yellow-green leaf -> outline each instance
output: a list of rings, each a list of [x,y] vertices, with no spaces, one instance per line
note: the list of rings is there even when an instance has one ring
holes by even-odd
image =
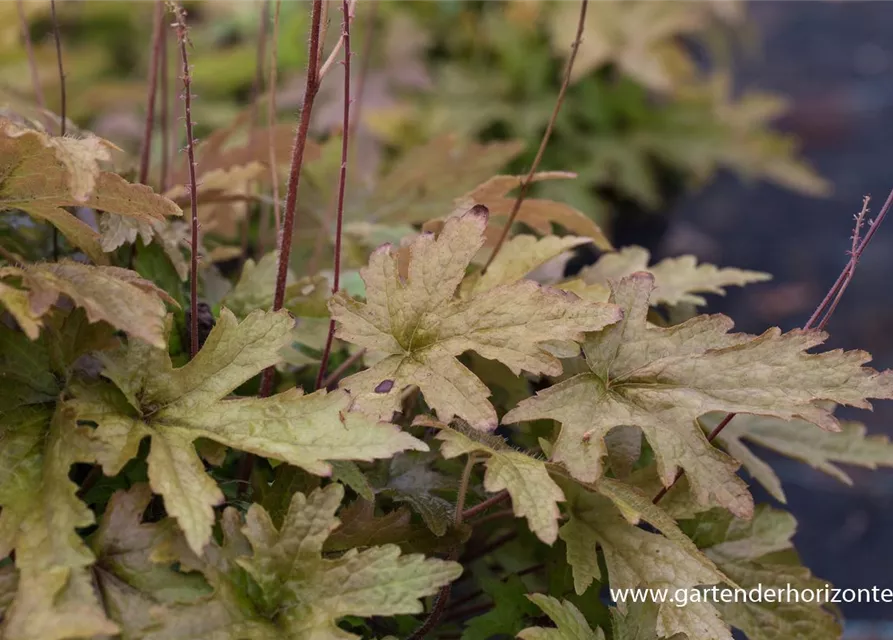
[[[474,255],[481,246],[488,215],[477,208],[448,220],[436,240],[432,234],[422,234],[409,245],[408,274],[402,278],[399,257],[386,245],[375,252],[362,273],[366,286],[366,302],[359,302],[340,292],[331,299],[330,308],[338,326],[338,337],[385,356],[367,370],[345,379],[341,384],[358,396],[359,409],[388,419],[399,406],[402,391],[409,385],[418,385],[427,402],[444,422],[458,415],[479,430],[495,429],[498,418],[488,399],[489,389],[455,358],[469,349],[506,365],[516,374],[523,370],[554,375],[561,372],[560,362],[539,345],[545,340],[579,340],[583,331],[599,329],[620,319],[619,311],[611,305],[584,302],[575,296],[525,280],[504,285],[459,300],[454,296]]]
[[[583,348],[589,372],[572,377],[524,401],[504,417],[507,423],[551,417],[563,424],[554,448],[553,459],[566,465],[573,476],[589,483],[604,475],[602,458],[606,455],[605,435],[619,425],[640,427],[654,450],[658,473],[665,487],[674,481],[678,468],[684,468],[695,498],[699,504],[722,506],[745,519],[752,513],[753,502],[745,484],[735,474],[736,462],[710,444],[695,420],[713,410],[789,418],[800,417],[828,430],[839,430],[837,420],[824,408],[821,401],[829,400],[869,409],[867,398],[890,398],[893,394],[893,374],[862,366],[870,357],[861,351],[810,354],[805,351],[821,344],[826,336],[820,332],[768,330],[760,336],[728,333],[733,323],[724,316],[700,316],[670,328],[649,327],[646,320],[654,280],[649,274],[637,273],[614,284],[612,299],[624,309],[624,322],[587,336]]]
[[[770,274],[731,268],[719,268],[710,264],[698,264],[694,256],[688,255],[665,259],[649,268],[649,252],[641,247],[628,246],[615,253],[604,254],[595,264],[581,270],[580,277],[587,285],[607,285],[609,280],[622,278],[636,272],[650,272],[654,278],[655,289],[651,298],[651,304],[677,305],[682,304],[705,305],[707,301],[697,293],[709,293],[724,295],[726,286],[742,286],[771,279]]]
[[[338,484],[331,484],[307,497],[301,493],[295,493],[281,528],[277,530],[267,512],[256,503],[249,510],[243,530],[253,549],[253,556],[239,561],[261,587],[268,608],[279,611],[277,621],[294,640],[309,640],[327,638],[346,640],[360,637],[337,628],[338,618],[349,615],[366,617],[422,613],[420,598],[434,594],[444,585],[458,578],[463,569],[459,564],[417,555],[403,555],[396,545],[375,546],[361,552],[353,549],[338,557],[322,557],[323,546],[330,533],[340,525],[335,513],[343,498],[344,489]]]
[[[604,634],[600,628],[592,630],[582,613],[570,602],[566,600],[560,600],[544,594],[530,594],[526,596],[534,603],[556,624],[556,628],[530,627],[519,632],[517,636],[523,640],[604,640]]]
[[[848,474],[834,463],[840,463],[874,469],[881,467],[893,467],[893,445],[885,435],[867,435],[863,424],[847,421],[840,423],[841,431],[831,432],[820,430],[804,420],[785,421],[775,418],[743,415],[736,417],[726,426],[717,439],[730,455],[738,459],[753,477],[764,486],[773,497],[784,503],[785,497],[780,480],[770,466],[754,454],[744,442],[749,442],[801,461],[849,485],[853,483]],[[725,415],[709,415],[700,420],[707,426],[716,425]]]
[[[152,440],[148,461],[150,485],[164,497],[166,510],[176,518],[193,550],[199,554],[211,536],[213,508],[224,499],[216,483],[207,474],[192,442],[199,437],[260,455],[286,461],[320,476],[332,472],[327,460],[370,460],[387,457],[407,449],[427,450],[427,446],[392,424],[380,423],[350,411],[351,399],[345,391],[319,392],[304,396],[298,388],[267,398],[223,398],[237,387],[280,359],[278,353],[289,338],[292,321],[286,312],[253,312],[241,323],[225,308],[201,350],[187,365],[174,369],[166,350],[156,350],[136,342],[104,357],[104,375],[113,382],[74,388],[79,419],[97,423],[95,437],[104,447],[96,454],[106,473],[116,474],[137,452],[140,441],[148,435]]]
[[[554,543],[558,535],[559,502],[564,502],[564,493],[550,476],[543,461],[511,448],[497,436],[486,436],[470,431],[465,433],[455,428],[426,419],[416,423],[441,429],[436,437],[442,442],[440,453],[447,459],[474,453],[486,455],[486,472],[484,476],[484,488],[491,493],[507,490],[512,499],[513,508],[516,516],[526,518],[531,531],[546,544]]]

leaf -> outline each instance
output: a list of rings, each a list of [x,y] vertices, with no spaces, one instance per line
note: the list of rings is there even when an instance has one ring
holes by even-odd
[[[0,557],[6,557],[14,548],[19,580],[15,597],[4,617],[0,634],[8,640],[59,640],[117,633],[118,627],[106,618],[94,592],[88,568],[95,559],[75,529],[93,525],[94,515],[77,496],[78,486],[69,479],[70,466],[75,462],[92,462],[94,458],[86,430],[75,427],[70,409],[60,403],[54,415],[42,407],[24,408],[0,414],[2,429],[0,440]]]
[[[213,507],[223,501],[223,493],[205,471],[192,443],[200,437],[259,455],[285,461],[321,476],[332,473],[327,460],[369,460],[388,457],[405,449],[427,449],[424,444],[390,424],[378,423],[350,410],[351,398],[344,392],[303,394],[298,388],[271,397],[223,399],[227,394],[278,360],[278,352],[287,341],[292,323],[286,312],[253,312],[241,323],[225,308],[201,350],[189,363],[175,370],[166,351],[150,349],[133,341],[120,350],[104,357],[104,374],[115,386],[106,383],[74,389],[79,420],[96,422],[95,438],[104,446],[97,457],[108,475],[117,474],[126,462],[137,455],[139,443],[146,436],[152,437],[147,468],[152,489],[164,497],[166,511],[177,520],[193,550],[199,554],[210,538],[214,517]]]
[[[599,227],[587,216],[577,209],[565,203],[549,200],[526,197],[517,213],[515,221],[529,226],[544,236],[551,234],[553,223],[576,235],[589,238],[600,250],[609,250],[613,248],[610,242]],[[491,230],[501,231],[514,206],[516,196],[506,196],[509,192],[518,189],[525,176],[497,175],[487,180],[456,200],[456,208],[469,208],[475,205],[483,205],[489,209],[491,218],[499,219],[499,222],[491,221]],[[538,172],[533,175],[531,183],[548,180],[576,178],[576,174],[567,172]],[[505,247],[502,254],[508,251]]]
[[[97,558],[93,572],[103,602],[110,615],[120,626],[124,637],[146,640],[192,640],[198,637],[220,640],[277,640],[281,637],[272,625],[261,617],[228,578],[226,565],[233,550],[232,513],[225,515],[221,523],[224,534],[224,547],[210,546],[206,561],[179,557],[175,552],[178,543],[176,525],[170,518],[157,522],[142,522],[142,517],[153,495],[147,484],[137,484],[127,491],[118,491],[111,497],[98,529],[89,539]],[[199,572],[182,573],[173,566],[176,561],[187,569],[199,568],[213,584],[213,588]]]
[[[457,195],[466,192],[497,171],[522,151],[524,145],[518,141],[496,142],[481,144],[461,139],[453,135],[442,135],[405,153],[376,186],[373,193],[362,200],[362,207],[353,204],[351,219],[370,222],[403,223],[422,223],[436,217],[453,208],[453,203]],[[451,176],[445,181],[442,176]]]
[[[523,618],[536,614],[538,610],[526,595],[527,588],[518,576],[511,575],[503,581],[485,577],[480,580],[482,590],[494,601],[494,607],[485,614],[473,618],[465,624],[462,640],[488,640],[492,638],[504,636],[514,637],[523,627]]]
[[[666,259],[649,268],[649,252],[641,247],[631,246],[622,248],[619,252],[604,254],[595,264],[581,269],[580,276],[587,285],[607,284],[609,280],[622,278],[637,272],[650,272],[654,278],[655,289],[651,298],[651,304],[665,304],[673,306],[680,304],[704,305],[708,302],[696,293],[712,293],[725,296],[725,287],[734,285],[739,286],[770,280],[771,276],[765,273],[728,268],[721,269],[709,264],[698,265],[695,257],[690,255]]]
[[[432,595],[461,574],[463,568],[459,564],[415,555],[402,556],[398,547],[391,545],[375,547],[359,552],[354,549],[337,558],[323,558],[321,554],[326,538],[339,525],[335,513],[343,497],[343,488],[337,484],[331,484],[307,497],[300,493],[295,494],[282,528],[277,531],[265,510],[254,504],[247,514],[244,532],[253,547],[253,557],[239,562],[258,583],[270,608],[281,611],[276,619],[294,640],[317,638],[352,638],[357,637],[337,627],[336,622],[341,617],[351,615],[366,617],[421,613],[423,609],[419,598]]]
[[[506,489],[511,497],[516,517],[525,517],[532,532],[547,545],[554,543],[558,535],[559,502],[564,502],[564,494],[549,475],[544,462],[526,454],[512,449],[499,438],[487,435],[485,443],[474,431],[468,430],[466,434],[445,425],[423,419],[415,422],[441,429],[436,437],[442,442],[441,453],[446,460],[466,454],[477,453],[487,454],[484,488],[493,494]]]
[[[427,464],[419,460],[416,464],[412,464],[404,471],[389,478],[387,485],[377,492],[391,497],[394,501],[406,503],[421,516],[427,527],[437,536],[443,536],[453,524],[454,514],[454,507],[452,503],[432,493],[434,490],[455,489],[455,481],[451,478],[428,468]],[[391,463],[391,473],[400,471],[396,468],[399,459],[395,457]]]
[[[530,627],[518,632],[517,637],[526,640],[604,640],[604,635],[600,627],[593,631],[583,615],[575,605],[566,600],[560,601],[550,596],[542,594],[531,594],[526,597],[535,604],[555,623],[557,628]]]
[[[399,407],[401,392],[409,385],[417,385],[443,422],[459,415],[477,429],[490,430],[497,426],[496,412],[487,400],[490,393],[486,386],[455,358],[468,349],[507,365],[516,375],[521,370],[555,375],[561,371],[560,362],[538,345],[545,338],[554,340],[579,338],[582,331],[597,329],[620,319],[618,311],[612,306],[581,301],[575,296],[524,281],[498,287],[459,301],[453,297],[465,274],[466,267],[482,243],[487,214],[476,209],[448,221],[436,241],[429,233],[416,238],[409,247],[408,278],[400,278],[398,258],[387,245],[374,252],[362,274],[366,284],[366,303],[359,302],[340,292],[329,302],[333,317],[338,323],[337,337],[386,356],[364,372],[346,378],[341,384],[358,396],[358,408],[373,415],[388,417]]]
[[[28,292],[0,283],[0,302],[13,317],[24,333],[32,340],[37,340],[42,322],[40,316],[34,313],[31,308]]]
[[[175,303],[170,296],[150,281],[142,278],[134,271],[116,267],[87,265],[68,260],[55,263],[43,263],[0,268],[0,276],[19,276],[27,289],[30,302],[30,313],[39,318],[47,313],[61,295],[67,296],[76,305],[84,309],[90,322],[104,321],[132,336],[159,348],[165,345],[163,331],[166,312],[164,301]]]
[[[565,491],[570,501],[570,519],[561,529],[560,535],[567,545],[568,562],[573,568],[576,592],[581,594],[594,579],[600,578],[595,552],[596,546],[602,549],[612,589],[685,589],[728,582],[728,578],[690,542],[683,544],[678,534],[672,534],[675,539],[646,531],[630,524],[621,512],[603,497],[580,489]],[[678,607],[674,602],[660,603],[657,619],[658,637],[671,636],[679,631],[699,640],[731,640],[731,634],[712,605],[704,602],[691,602],[685,607]],[[627,612],[627,603],[619,600],[616,605],[621,612]]]
[[[593,6],[583,34],[586,44],[578,53],[572,75],[575,81],[590,72],[610,64],[615,65],[621,73],[632,78],[653,90],[668,91],[680,80],[690,75],[689,69],[693,64],[679,40],[681,36],[697,33],[709,23],[709,12],[697,6],[633,2],[623,8],[610,4]],[[553,49],[565,57],[568,52],[568,34],[573,33],[579,12],[573,6],[559,6],[548,25]]]
[[[613,630],[612,640],[659,640],[656,630],[657,617],[659,605],[651,600],[646,602],[630,603],[627,607],[627,614],[623,614],[616,608],[611,608],[612,632]]]
[[[591,242],[588,238],[569,236],[561,237],[550,235],[539,239],[529,235],[517,235],[506,242],[502,249],[490,265],[485,273],[475,280],[469,279],[472,286],[471,293],[478,294],[488,291],[498,286],[515,283],[546,262],[570,249]]]
[[[5,413],[23,405],[37,405],[52,401],[58,396],[60,390],[58,381],[50,369],[50,358],[47,346],[44,341],[34,342],[26,335],[0,325],[0,405]]]
[[[49,136],[41,132],[20,127],[9,120],[0,118],[0,209],[19,209],[53,224],[76,246],[82,249],[95,262],[106,263],[97,233],[80,219],[64,210],[63,206],[85,206],[146,221],[161,220],[168,216],[179,216],[183,213],[173,202],[152,192],[149,187],[129,183],[116,174],[100,171],[98,162],[108,159],[109,143],[93,136],[81,139]]]
[[[785,421],[776,418],[744,415],[735,417],[716,438],[732,456],[739,460],[752,476],[774,497],[782,503],[786,501],[780,480],[770,466],[754,454],[746,445],[745,441],[764,447],[803,462],[820,471],[827,474],[848,485],[852,485],[852,478],[834,463],[854,465],[870,469],[893,466],[893,447],[887,437],[882,435],[867,436],[865,426],[856,422],[841,422],[841,432],[830,432],[818,430],[804,420]],[[705,416],[702,422],[707,425],[715,424],[723,417]]]
[[[748,591],[760,587],[764,592],[770,589],[785,593],[792,589],[799,592],[796,598],[781,597],[776,599],[765,597],[758,602],[741,600],[714,603],[725,619],[736,628],[740,629],[752,640],[785,640],[799,637],[820,640],[832,640],[840,637],[841,629],[839,622],[820,602],[800,602],[799,594],[806,590],[824,593],[828,583],[813,576],[799,561],[790,543],[796,529],[796,522],[790,514],[761,504],[751,522],[744,522],[716,510],[699,515],[697,519],[686,524],[692,528],[694,539],[708,557],[716,561],[720,569]]]
[[[505,422],[551,418],[563,424],[553,452],[554,461],[564,463],[574,477],[589,483],[602,476],[606,434],[619,425],[641,427],[653,450],[662,484],[670,487],[680,466],[685,470],[694,497],[699,504],[721,506],[746,519],[752,513],[753,501],[743,481],[735,475],[736,462],[710,444],[695,419],[711,411],[751,413],[789,419],[798,416],[828,430],[838,430],[838,422],[819,402],[826,399],[868,409],[867,397],[888,398],[893,394],[893,376],[862,366],[870,357],[862,351],[809,354],[805,351],[821,344],[826,336],[822,332],[794,331],[783,334],[776,327],[759,336],[728,333],[733,323],[723,315],[700,316],[670,328],[648,328],[646,317],[654,278],[640,272],[615,283],[612,298],[625,312],[624,322],[587,336],[582,348],[590,371],[570,378],[524,401],[504,417]]]

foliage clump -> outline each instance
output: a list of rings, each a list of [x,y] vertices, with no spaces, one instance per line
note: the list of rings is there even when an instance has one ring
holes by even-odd
[[[403,130],[409,143],[375,114],[357,125],[377,153],[390,138],[399,157],[338,186],[348,194],[332,225],[320,214],[334,146],[305,139],[306,195],[275,232],[296,242],[272,247],[270,219],[280,220],[279,184],[298,184],[285,122],[257,122],[261,100],[197,144],[199,185],[165,156],[149,186],[132,180],[129,152],[89,132],[53,136],[53,112],[18,102],[0,118],[0,307],[0,636],[5,640],[331,639],[440,636],[545,638],[731,640],[734,627],[754,640],[839,637],[837,613],[820,603],[605,602],[606,589],[784,586],[811,588],[825,584],[800,564],[791,542],[797,524],[788,512],[755,503],[739,466],[783,503],[782,482],[747,445],[757,443],[849,482],[839,465],[893,466],[891,443],[833,415],[838,404],[867,409],[871,399],[893,399],[893,373],[874,371],[864,351],[822,351],[824,331],[767,329],[761,336],[734,332],[730,317],[696,313],[708,295],[767,280],[767,273],[701,264],[688,255],[653,263],[642,246],[615,247],[596,221],[611,192],[651,208],[659,203],[655,159],[701,181],[721,165],[748,171],[772,157],[760,175],[815,193],[824,186],[774,133],[746,131],[776,106],[749,100],[733,105],[713,94],[721,80],[701,81],[678,37],[703,34],[717,20],[738,20],[679,3],[639,3],[630,12],[596,2],[578,66],[566,68],[570,114],[596,89],[608,89],[602,109],[628,110],[630,146],[600,125],[593,159],[573,173],[530,169],[526,177],[504,172],[525,145],[498,136],[512,73],[464,130],[489,141],[435,131]],[[509,21],[489,53],[501,60],[526,43],[551,51],[566,33],[564,5],[485,3],[478,24],[489,30],[498,5]],[[692,124],[693,103],[711,115],[703,136],[717,155],[701,158],[679,135],[679,123]],[[602,257],[575,276],[557,276],[547,267],[584,244],[598,247]],[[576,183],[570,199],[514,196],[513,190]],[[443,9],[383,9],[387,30],[402,30],[409,15]],[[206,106],[230,92],[198,65],[191,83],[211,85]],[[855,232],[852,266],[886,211],[861,236],[862,212]],[[549,34],[531,31],[523,11],[548,16]],[[571,149],[571,120],[558,120],[555,144]],[[468,34],[446,35],[430,28],[444,49],[461,48]],[[472,87],[492,80],[481,65],[459,80]],[[647,91],[668,99],[635,119]],[[349,50],[351,4],[345,1],[341,47]],[[285,2],[279,28],[304,27]],[[175,3],[177,35],[186,51],[186,16]],[[422,102],[417,113],[441,114],[450,101]],[[443,79],[456,78],[452,64],[431,62]],[[843,290],[838,285],[819,310],[833,310]],[[535,79],[552,78],[550,64],[533,68]],[[524,127],[539,129],[544,111],[535,111]],[[445,81],[428,95],[463,88]],[[321,44],[317,12],[310,46]],[[183,209],[194,214],[188,242]],[[304,60],[285,47],[281,61]]]

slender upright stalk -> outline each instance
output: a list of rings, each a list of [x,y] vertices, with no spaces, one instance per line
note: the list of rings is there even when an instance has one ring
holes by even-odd
[[[294,230],[297,196],[313,105],[318,89],[318,74],[320,23],[323,0],[314,0],[312,5],[308,63],[304,97],[298,130],[296,135],[289,175],[286,198],[285,217],[279,236],[279,257],[277,277],[273,306],[273,312],[282,308]],[[262,397],[268,396],[272,390],[274,371],[272,367],[265,370],[262,377],[260,393]]]
[[[541,161],[565,97],[566,92],[569,86],[573,67],[582,39],[588,5],[588,0],[582,0],[575,39],[572,45],[571,53],[566,65],[564,77],[554,108],[535,157],[528,173],[520,185],[519,192],[500,236],[482,271],[486,272],[500,250],[508,236]]]
[[[146,117],[140,155],[140,161],[138,179],[141,184],[147,184],[151,157],[151,142],[155,119],[155,111],[158,82],[159,69],[164,32],[163,26],[165,10],[164,0],[156,0],[152,40],[152,52],[148,75],[148,88],[146,106]]]
[[[877,218],[870,222],[865,236],[860,241],[860,234],[867,210],[868,198],[864,199],[862,211],[857,215],[849,261],[843,269],[837,279],[806,323],[802,326],[803,330],[815,329],[824,330],[851,280],[860,257],[871,241],[878,228],[893,205],[893,192],[891,190]],[[729,412],[724,418],[707,436],[708,441],[712,442],[725,428],[737,414]],[[684,470],[680,469],[669,486],[662,488],[653,499],[653,503],[657,504],[684,475]]]
[[[23,0],[16,0],[16,4],[24,43],[26,51],[35,99],[41,110],[45,110],[46,105],[35,57],[27,18],[24,11]]]
[[[197,212],[197,187],[196,183],[194,146],[193,123],[191,112],[191,73],[188,57],[188,33],[185,10],[178,3],[171,3],[176,19],[175,27],[177,33],[182,65],[183,96],[185,108],[186,146],[188,162],[190,202],[191,208],[191,233],[190,324],[190,358],[194,358],[199,349],[197,299],[199,228]]]
[[[338,293],[340,285],[343,216],[348,159],[350,120],[350,60],[351,56],[350,39],[350,17],[348,0],[342,0],[343,19],[342,24],[342,38],[344,45],[344,88],[342,130],[341,161],[336,212],[336,226],[334,256],[334,270],[332,294]],[[316,382],[316,389],[319,389],[325,376],[335,332],[335,319],[331,318],[327,338]]]
[[[160,67],[161,79],[161,108],[160,117],[161,139],[161,157],[159,186],[162,193],[167,190],[170,158],[170,150],[173,146],[172,141],[173,130],[169,125],[170,103],[169,91],[170,79],[168,56],[168,39],[167,30],[163,29]]]
[[[271,55],[268,86],[269,97],[268,102],[269,149],[273,202],[274,228],[278,231],[281,225],[281,198],[279,180],[278,161],[276,153],[275,136],[275,125],[277,118],[276,90],[278,79],[278,46],[281,0],[276,0],[273,22],[273,31],[271,47]],[[264,243],[267,230],[266,225],[262,225],[259,235],[264,250]]]
[[[58,71],[60,80],[61,112],[60,135],[65,137],[66,131],[67,120],[66,97],[66,86],[61,43],[61,39],[56,11],[56,7],[55,0],[51,0],[51,15],[55,45],[56,50]],[[53,225],[52,234],[52,246],[53,260],[57,262],[59,255],[59,248],[58,229]]]

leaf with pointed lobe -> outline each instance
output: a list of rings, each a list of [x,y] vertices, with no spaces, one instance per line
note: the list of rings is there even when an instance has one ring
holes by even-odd
[[[870,407],[866,398],[893,398],[893,374],[864,367],[869,355],[859,351],[812,354],[805,352],[825,341],[821,332],[792,331],[785,334],[774,328],[759,336],[728,333],[733,323],[724,316],[700,316],[670,328],[649,327],[646,320],[654,280],[650,274],[637,273],[614,284],[612,299],[624,309],[625,319],[618,325],[587,335],[583,348],[589,372],[572,377],[524,401],[506,415],[505,422],[551,418],[562,423],[562,430],[555,444],[553,459],[566,465],[574,477],[589,483],[602,476],[606,434],[619,425],[640,427],[654,450],[658,472],[665,487],[671,485],[679,467],[684,469],[697,503],[721,506],[746,519],[753,511],[753,502],[744,482],[735,475],[736,462],[710,444],[695,420],[714,410],[789,418],[800,417],[828,430],[839,430],[837,420],[824,408],[821,401],[829,400],[864,408]]]
[[[468,349],[507,365],[513,372],[560,373],[561,363],[539,345],[544,340],[571,340],[581,337],[583,331],[598,329],[619,320],[619,311],[611,305],[583,302],[575,296],[524,281],[496,287],[478,295],[456,300],[455,293],[475,252],[481,247],[487,214],[479,208],[449,220],[436,240],[430,233],[417,237],[409,247],[408,278],[401,278],[396,256],[387,245],[374,253],[362,274],[366,284],[366,302],[359,302],[340,292],[331,299],[330,308],[338,324],[337,337],[385,356],[367,370],[344,379],[341,384],[358,397],[358,409],[388,419],[399,406],[402,391],[409,385],[416,385],[443,421],[459,415],[477,429],[490,430],[496,427],[496,412],[488,401],[489,389],[455,358]]]

